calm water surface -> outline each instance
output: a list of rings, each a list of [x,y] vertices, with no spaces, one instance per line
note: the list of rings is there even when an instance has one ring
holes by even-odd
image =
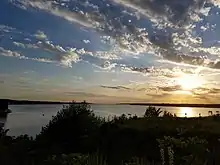
[[[0,119],[1,121],[5,122],[5,128],[9,130],[8,135],[17,136],[17,135],[26,134],[33,136],[40,132],[42,126],[46,125],[52,117],[53,116],[61,109],[62,109],[62,105],[14,105],[9,107],[12,111],[12,113],[8,115],[7,119]],[[112,116],[116,115],[120,115],[124,113],[126,114],[130,114],[139,116],[143,116],[144,113],[146,108],[145,106],[127,105],[92,105],[92,109],[94,110],[95,114],[104,117]],[[216,113],[217,109],[197,108],[183,107],[162,107],[162,110],[166,110],[172,113],[175,113],[177,116],[184,117],[186,116],[189,117],[199,116],[199,112],[202,116],[206,116],[208,115],[208,111],[213,111],[211,112]]]

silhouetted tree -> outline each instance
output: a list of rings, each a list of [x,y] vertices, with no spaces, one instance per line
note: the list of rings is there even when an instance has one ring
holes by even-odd
[[[144,116],[145,117],[158,117],[162,112],[160,108],[156,109],[158,108],[150,106],[146,109]]]
[[[50,122],[44,128],[43,126],[41,133],[35,138],[39,146],[43,145],[44,147],[49,149],[45,152],[55,153],[59,153],[82,152],[87,152],[95,149],[96,145],[96,137],[98,130],[100,126],[104,120],[100,118],[95,116],[93,112],[90,108],[90,105],[85,102],[81,103],[73,103],[67,106],[64,106],[62,110],[58,112],[56,116],[54,116]]]

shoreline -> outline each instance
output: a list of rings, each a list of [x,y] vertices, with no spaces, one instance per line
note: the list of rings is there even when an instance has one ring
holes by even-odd
[[[129,105],[146,106],[150,106],[173,107],[183,107],[206,108],[220,108],[220,104],[195,104],[189,103],[191,104],[185,103],[131,103],[133,102],[129,103],[126,102],[122,103],[89,103],[88,101],[88,104],[95,105]],[[0,99],[0,104],[2,100],[3,101],[7,101],[8,103],[8,105],[42,105],[47,104],[45,105],[56,104],[79,104],[84,102],[74,102],[50,101],[44,101],[20,100],[4,99]]]

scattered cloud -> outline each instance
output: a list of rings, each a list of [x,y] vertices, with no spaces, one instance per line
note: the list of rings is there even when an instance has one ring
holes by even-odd
[[[16,29],[9,26],[3,25],[0,24],[0,31],[7,33],[8,33],[15,30]]]
[[[37,39],[42,40],[48,40],[48,38],[46,34],[42,31],[38,30],[36,34],[34,35]]]
[[[58,60],[62,66],[71,67],[72,67],[72,63],[76,63],[76,62],[80,61],[80,57],[78,56],[76,52],[73,51],[73,49],[69,50],[67,50],[62,47],[58,45],[55,45],[49,41],[38,41],[37,44],[26,44],[19,42],[14,41],[13,44],[17,46],[22,48],[35,49],[39,49],[55,54],[55,58],[54,61]],[[42,58],[31,58],[31,59],[42,62],[52,62],[52,60],[50,60]],[[20,57],[24,59],[26,58],[27,60],[27,57]]]
[[[84,2],[76,1],[61,1],[57,0],[51,1],[37,0],[10,0],[16,5],[30,11],[37,9],[37,10],[46,12],[46,14],[60,17],[70,22],[82,27],[87,30],[96,31],[95,35],[101,35],[100,39],[104,46],[100,50],[95,50],[96,42],[92,36],[81,38],[76,42],[83,44],[82,47],[74,44],[65,45],[58,41],[49,41],[52,37],[45,35],[46,29],[37,30],[36,34],[27,35],[25,41],[11,39],[16,47],[23,48],[18,50],[25,51],[22,49],[38,49],[46,54],[52,54],[52,59],[42,58],[36,58],[24,56],[25,53],[5,49],[3,45],[0,48],[0,54],[4,56],[16,57],[16,58],[49,63],[53,63],[72,68],[75,62],[84,61],[105,71],[103,75],[110,70],[114,72],[117,78],[120,74],[144,77],[145,82],[149,81],[149,85],[124,86],[118,85],[114,82],[113,85],[101,85],[97,83],[100,88],[111,89],[113,93],[119,90],[123,93],[129,91],[133,91],[139,94],[147,95],[160,99],[172,97],[175,92],[181,90],[181,86],[166,84],[166,82],[185,74],[194,74],[198,68],[203,68],[201,72],[211,69],[214,72],[220,69],[220,63],[219,58],[220,48],[216,39],[215,45],[207,42],[205,37],[210,29],[217,29],[218,25],[212,24],[211,19],[212,5],[220,6],[219,1],[215,0],[206,1],[204,0],[187,0],[183,1],[179,0],[140,0],[136,1],[130,0],[111,0],[107,3],[101,0],[95,3],[88,1]],[[203,95],[214,95],[220,92],[217,87],[209,88],[201,87],[192,90],[191,94],[197,97],[199,94],[204,99]],[[9,33],[13,28],[1,25],[0,32],[5,33]],[[69,91],[68,95],[73,95],[77,93]],[[98,96],[90,94],[89,97]],[[136,80],[135,78],[131,77],[130,79]],[[119,81],[117,83],[126,84]],[[132,60],[130,57],[136,57]],[[87,95],[83,92],[82,95]],[[151,53],[153,57],[149,56]]]
[[[193,35],[193,31],[196,22],[201,21],[202,17],[201,15],[207,16],[211,8],[204,5],[206,1],[202,0],[187,0],[183,2],[179,0],[177,1],[166,1],[160,0],[156,1],[144,0],[137,1],[127,0],[113,0],[115,3],[135,10],[153,22],[152,27],[139,28],[138,23],[138,19],[131,16],[132,20],[124,19],[126,12],[120,10],[120,5],[107,4],[104,12],[99,5],[88,2],[83,5],[92,10],[88,12],[80,10],[75,11],[75,9],[71,10],[68,6],[70,3],[66,2],[62,5],[57,1],[50,1],[46,2],[41,0],[37,1],[29,0],[31,1],[19,0],[20,4],[27,7],[36,8],[47,11],[53,14],[64,18],[69,21],[77,23],[83,26],[95,28],[99,32],[103,33],[108,37],[103,38],[106,42],[113,41],[118,50],[124,52],[126,51],[130,53],[137,54],[145,52],[153,52],[158,55],[159,54],[165,59],[179,63],[185,63],[193,65],[206,66],[204,60],[202,56],[209,52],[210,56],[219,54],[219,48],[213,47],[205,48],[201,46],[202,42],[202,38],[198,36]],[[114,54],[106,53],[107,55],[103,57],[103,54],[88,52],[91,55],[107,58],[117,58],[121,56],[114,57]],[[109,10],[114,8],[114,12],[118,12],[118,15],[122,15],[122,18],[111,16],[114,15],[113,10]],[[216,68],[218,66],[212,62],[206,67]],[[40,36],[45,37],[44,32],[38,32]],[[192,54],[196,53],[201,55],[201,57],[197,57]],[[88,43],[91,41],[85,39],[83,42]],[[78,6],[82,5],[79,1]],[[188,48],[188,51],[183,51]],[[217,2],[211,2],[215,4]]]
[[[7,50],[2,47],[0,47],[0,54],[4,56],[15,57],[22,59],[25,59],[26,57],[17,52],[9,50]]]
[[[40,62],[51,63],[55,63],[55,61],[49,59],[41,58],[35,58],[27,57],[23,55],[22,55],[19,53],[15,51],[7,50],[1,47],[0,48],[0,55],[6,56],[9,57],[15,57],[21,59],[27,60],[31,60]]]
[[[40,9],[50,13],[56,16],[62,17],[63,18],[71,22],[77,23],[81,25],[86,27],[91,28],[93,27],[94,22],[87,19],[86,20],[86,15],[82,12],[77,12],[71,11],[64,9],[57,5],[56,1],[44,1],[40,0],[38,1],[30,0],[18,0],[19,3],[20,1],[20,6],[24,7],[22,8],[24,9],[28,9],[28,7],[30,7]]]
[[[114,2],[118,3],[138,11],[142,14],[149,18],[152,22],[156,22],[160,21],[160,23],[163,21],[168,21],[174,24],[175,25],[180,25],[184,24],[191,19],[196,20],[198,10],[202,8],[205,2],[204,0],[190,0],[180,1],[182,0],[176,1],[169,1],[157,0],[159,1],[143,0],[136,1],[128,0],[114,0]]]
[[[63,55],[60,60],[61,64],[68,67],[72,67],[72,63],[76,63],[76,62],[80,61],[80,60],[79,56],[75,53],[74,52],[70,52],[66,55]]]
[[[90,43],[90,40],[83,40],[83,42],[87,44]]]
[[[39,47],[37,45],[33,44],[25,44],[20,42],[14,41],[13,40],[13,44],[17,46],[18,47],[20,47],[24,49],[38,49]]]
[[[220,93],[220,89],[219,88],[205,87],[200,87],[195,89],[191,92],[195,95],[219,95]]]
[[[17,46],[22,48],[26,48],[25,44],[18,42],[14,41],[13,44]]]

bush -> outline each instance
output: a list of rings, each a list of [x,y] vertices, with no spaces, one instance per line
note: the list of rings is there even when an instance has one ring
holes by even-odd
[[[145,117],[158,117],[162,112],[160,108],[156,109],[158,108],[150,106],[146,109],[144,116]]]
[[[174,117],[177,117],[176,114],[173,114],[167,111],[164,111],[163,117],[172,117],[170,118]]]
[[[62,110],[58,112],[56,116],[52,118],[48,125],[42,128],[41,133],[36,137],[36,141],[39,146],[43,145],[43,148],[47,148],[53,153],[59,153],[82,152],[86,152],[95,149],[97,140],[96,139],[97,133],[100,126],[104,120],[100,118],[95,116],[89,105],[85,102],[76,104],[78,103],[73,103],[67,106],[64,106]]]

